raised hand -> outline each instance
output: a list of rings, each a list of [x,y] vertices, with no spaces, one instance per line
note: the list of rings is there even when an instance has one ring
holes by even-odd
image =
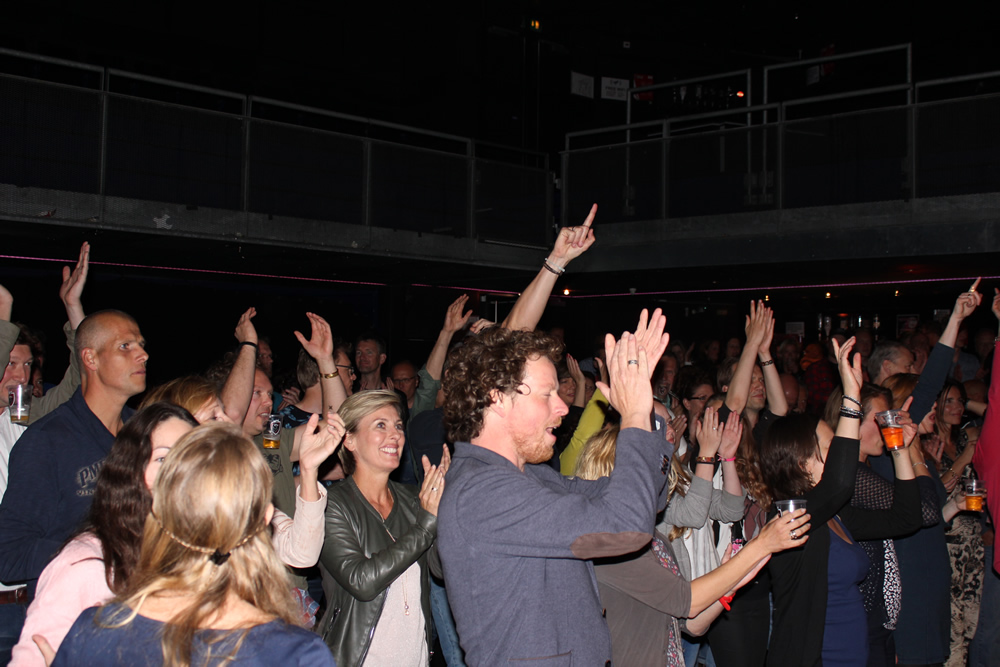
[[[722,430],[721,442],[718,449],[718,454],[721,459],[729,459],[735,457],[742,437],[743,429],[743,424],[739,414],[731,411]]]
[[[695,422],[695,433],[699,446],[698,455],[703,456],[714,457],[718,452],[722,441],[723,433],[719,426],[717,410],[709,406],[705,408],[702,417]]]
[[[564,268],[571,261],[588,250],[594,244],[595,238],[592,226],[597,210],[596,202],[582,225],[573,227],[564,227],[560,231],[552,251],[548,258],[549,263],[556,268]]]
[[[953,310],[953,315],[961,319],[968,317],[982,301],[982,295],[976,291],[982,278],[977,278],[967,292],[963,292],[956,300]]]
[[[346,433],[344,422],[340,415],[334,412],[328,412],[325,428],[317,428],[319,420],[319,414],[313,414],[310,418],[302,432],[299,448],[299,461],[300,471],[315,473],[319,468],[334,452]]]
[[[445,478],[444,474],[447,470],[447,465],[451,463],[449,455],[446,464],[447,449],[445,445],[445,452],[442,457],[441,465],[433,466],[426,455],[422,456],[422,463],[424,471],[424,480],[419,495],[419,500],[422,508],[436,517],[439,504],[445,485]]]
[[[904,447],[908,447],[913,443],[918,431],[918,424],[914,424],[908,411],[913,401],[913,397],[909,396],[901,407],[899,418],[899,423],[902,427]]]
[[[763,337],[758,348],[758,354],[764,356],[770,356],[770,347],[773,339],[775,320],[772,309],[768,307],[761,306],[764,311],[763,319],[765,320]]]
[[[468,300],[468,296],[463,294],[448,307],[446,314],[443,330],[452,334],[456,333],[462,329],[472,314],[472,310],[470,310],[463,315],[462,312],[464,307]]]
[[[81,246],[77,265],[71,270],[68,266],[64,266],[62,272],[62,283],[59,290],[59,297],[63,301],[71,327],[75,330],[85,317],[83,309],[81,298],[89,269],[89,254],[90,248],[89,243],[84,242]]]
[[[860,354],[855,354],[852,363],[851,354],[856,341],[855,337],[851,337],[840,346],[835,338],[831,339],[838,365],[845,395],[857,399],[860,395],[860,389],[863,382],[863,376],[861,368]]]
[[[301,332],[295,330],[293,334],[309,355],[318,361],[321,359],[332,358],[333,350],[333,338],[331,329],[327,321],[315,313],[307,312],[306,315],[311,325],[311,337],[307,340]]]
[[[767,331],[769,319],[772,323],[772,334],[773,332],[773,317],[769,309],[764,306],[763,301],[750,301],[750,314],[746,316],[745,329],[747,340],[746,347],[752,350],[760,350]]]
[[[248,342],[256,344],[258,341],[258,336],[255,328],[252,322],[252,318],[256,316],[256,311],[254,307],[251,307],[242,314],[235,329],[234,334],[239,343]]]
[[[670,428],[672,428],[676,435],[683,436],[687,430],[687,416],[682,411],[670,422]]]
[[[624,331],[620,340],[616,341],[610,333],[606,337],[605,344],[610,380],[610,384],[598,383],[599,387],[611,404],[622,416],[622,428],[634,427],[649,430],[653,398],[649,374],[652,370],[647,363],[646,352],[639,347],[636,335]]]
[[[666,319],[661,309],[657,308],[650,317],[646,308],[641,311],[639,321],[634,334],[637,340],[638,347],[644,350],[648,366],[648,377],[651,378],[656,366],[669,343],[669,334],[664,333]]]

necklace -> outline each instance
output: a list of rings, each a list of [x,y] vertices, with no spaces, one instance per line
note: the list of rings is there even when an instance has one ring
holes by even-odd
[[[407,593],[407,568],[403,574],[402,589],[404,601],[404,616],[410,616]],[[394,543],[397,542],[383,522],[383,527],[391,539]]]

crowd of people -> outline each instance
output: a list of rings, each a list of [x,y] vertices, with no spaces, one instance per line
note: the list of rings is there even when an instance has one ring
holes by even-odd
[[[1000,500],[1000,416],[987,408],[1000,387],[992,382],[1000,336],[968,333],[967,320],[982,302],[978,281],[957,297],[947,323],[927,322],[896,340],[878,339],[871,330],[834,331],[816,344],[776,333],[776,316],[765,302],[750,302],[743,336],[688,345],[669,340],[664,313],[642,311],[633,331],[606,337],[600,349],[569,355],[559,335],[538,329],[548,299],[568,264],[595,245],[596,204],[582,225],[562,229],[539,271],[501,323],[471,317],[466,295],[451,304],[425,364],[390,359],[384,340],[374,331],[347,343],[317,313],[306,313],[310,333],[293,332],[301,346],[291,385],[274,391],[270,347],[254,326],[255,308],[245,310],[234,329],[236,345],[202,373],[146,387],[147,346],[138,321],[122,310],[83,311],[90,247],[84,243],[76,266],[64,268],[61,289],[71,363],[60,384],[29,399],[44,351],[8,290],[0,285],[0,500],[0,665],[450,665],[786,666],[795,665],[988,665],[1000,649],[1000,586],[989,506]],[[879,421],[892,418],[895,432],[884,434]],[[1000,289],[991,309],[1000,321]]]

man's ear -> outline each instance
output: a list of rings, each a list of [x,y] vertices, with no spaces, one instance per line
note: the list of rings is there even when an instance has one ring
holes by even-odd
[[[98,365],[96,351],[94,348],[84,348],[81,352],[81,365],[89,371],[93,371],[97,369]]]
[[[723,385],[723,386],[721,389],[721,393],[726,394],[724,393],[728,393],[729,385]]]
[[[380,366],[384,365],[387,358],[387,354],[381,354],[379,357],[379,366]]]
[[[490,391],[490,399],[491,403],[487,409],[502,417],[506,415],[507,407],[504,400],[506,397],[504,393],[498,389],[494,389]]]

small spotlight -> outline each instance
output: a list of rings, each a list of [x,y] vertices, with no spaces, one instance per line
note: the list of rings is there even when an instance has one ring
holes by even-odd
[[[736,96],[739,98],[743,98],[745,96],[744,92],[740,90],[736,92]]]
[[[530,30],[537,32],[541,31],[540,21],[536,19],[532,19],[529,23]]]
[[[830,292],[826,292],[824,297],[828,299],[831,298],[831,294]]]
[[[563,294],[566,296],[568,296],[570,294],[570,290],[567,288],[563,290]]]
[[[765,295],[764,301],[767,302],[769,301],[769,295]]]
[[[899,290],[895,290],[895,296],[898,297],[899,295]]]

